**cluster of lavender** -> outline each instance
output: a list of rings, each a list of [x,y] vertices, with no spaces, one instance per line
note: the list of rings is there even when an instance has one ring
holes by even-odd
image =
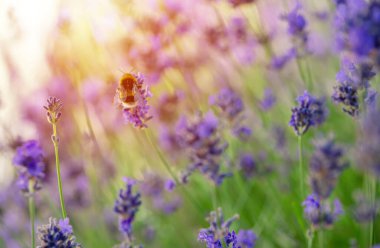
[[[211,96],[209,101],[211,105],[215,105],[220,109],[221,113],[221,117],[226,120],[231,128],[233,134],[241,139],[246,140],[252,134],[252,130],[247,126],[243,124],[244,118],[244,105],[243,101],[239,95],[231,88],[225,87],[216,95]]]
[[[230,175],[229,173],[225,173],[221,171],[221,158],[228,144],[222,141],[219,131],[219,121],[215,115],[211,112],[204,115],[198,113],[193,119],[189,120],[184,117],[180,119],[177,129],[180,139],[181,144],[189,152],[190,163],[182,178],[182,182],[187,182],[189,176],[196,170],[198,170],[205,175],[217,185],[221,184],[224,178]]]
[[[292,112],[291,119],[288,125],[292,126],[295,132],[298,136],[302,136],[310,127],[315,126],[321,125],[325,121],[327,114],[327,110],[325,106],[324,100],[315,97],[311,95],[306,91],[302,95],[297,98],[298,106],[293,108],[292,107]]]
[[[20,146],[16,149],[16,153],[13,159],[13,163],[20,169],[20,174],[18,178],[18,185],[22,191],[28,193],[32,193],[40,189],[41,189],[41,184],[45,176],[45,168],[46,166],[42,149],[37,140],[30,140],[25,142]]]
[[[121,245],[120,247],[132,247],[133,243],[132,229],[132,225],[135,219],[135,216],[138,211],[141,204],[141,193],[134,193],[133,186],[137,183],[133,180],[128,178],[124,178],[125,188],[120,189],[118,197],[115,202],[114,207],[114,212],[119,215],[119,230],[125,235],[126,239]]]
[[[49,224],[39,227],[39,237],[41,244],[36,248],[53,248],[51,247],[60,248],[79,248],[83,246],[76,242],[76,237],[74,236],[72,227],[69,223],[69,218],[64,219],[60,219],[57,224],[56,218],[49,218]]]
[[[360,60],[360,63],[366,63],[379,68],[380,64],[380,45],[379,41],[380,37],[380,32],[379,28],[380,20],[379,14],[380,6],[380,2],[377,0],[363,1],[365,0],[346,0],[342,1],[337,1],[337,7],[335,17],[335,24],[337,32],[336,40],[338,49],[341,51],[346,51],[350,53]]]
[[[239,230],[237,235],[234,230],[230,230],[231,224],[240,217],[237,214],[229,219],[225,220],[221,207],[216,210],[211,212],[206,220],[210,223],[210,227],[206,229],[201,229],[198,234],[198,241],[203,243],[209,248],[220,248],[224,247],[231,248],[254,248],[256,243],[257,237],[253,231],[249,230]]]
[[[369,89],[370,86],[369,81],[377,74],[372,70],[372,66],[366,63],[356,64],[353,63],[347,59],[342,59],[342,66],[341,70],[337,73],[336,78],[339,84],[334,87],[334,92],[332,96],[333,101],[343,105],[342,109],[346,113],[352,116],[356,116],[359,114],[360,100],[360,92],[362,91],[364,95],[364,101],[367,106],[371,106],[375,101],[377,93],[373,90]]]
[[[174,194],[173,190],[176,186],[175,182],[171,179],[165,180],[157,174],[151,173],[145,173],[143,181],[141,185],[141,189],[142,195],[148,196],[151,200],[153,202],[153,206],[163,212],[169,214],[174,212],[181,206],[182,200],[178,195]]]

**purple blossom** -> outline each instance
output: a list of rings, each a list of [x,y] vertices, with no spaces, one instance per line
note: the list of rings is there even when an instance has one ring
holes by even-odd
[[[220,110],[222,115],[228,122],[228,123],[232,128],[232,133],[237,137],[243,140],[248,139],[252,132],[250,128],[243,124],[244,118],[243,114],[244,110],[244,104],[241,98],[233,89],[229,87],[225,87],[220,90],[216,95],[212,95],[209,99],[210,104],[217,106]]]
[[[33,190],[37,190],[41,188],[41,183],[45,176],[44,169],[45,171],[45,165],[43,151],[37,140],[30,140],[25,142],[20,146],[16,149],[16,153],[13,158],[13,162],[20,170],[18,182],[20,189],[24,192],[29,192],[29,183],[31,182],[33,185]]]
[[[221,156],[227,148],[227,144],[221,140],[219,132],[219,121],[212,112],[209,112],[203,116],[200,114],[196,115],[193,119],[189,120],[185,118],[181,118],[177,126],[178,137],[180,138],[182,146],[187,150],[190,159],[190,163],[186,171],[183,176],[182,181],[186,183],[188,178],[192,173],[193,171],[198,170],[218,185],[221,184],[224,178],[230,174],[228,173],[222,173],[220,164]]]
[[[273,69],[277,70],[281,70],[286,64],[294,58],[297,57],[297,50],[294,48],[290,48],[285,54],[278,56],[274,56],[271,61],[270,67]]]
[[[270,88],[266,88],[264,92],[264,94],[263,98],[260,103],[261,109],[264,111],[268,111],[274,106],[276,102],[276,98],[273,92]]]
[[[238,243],[238,247],[243,248],[254,248],[256,243],[257,237],[255,233],[251,230],[239,230],[237,237]]]
[[[349,0],[345,1],[339,1],[336,12],[335,19],[335,25],[337,33],[337,46],[340,51],[348,51],[356,56],[359,60],[364,61],[379,67],[380,63],[380,45],[379,41],[380,33],[379,29],[380,21],[380,5],[379,1]]]
[[[301,135],[305,133],[311,126],[316,126],[321,124],[325,121],[327,114],[327,110],[325,106],[324,100],[315,97],[311,95],[306,91],[302,95],[297,98],[298,106],[293,108],[292,109],[292,115],[290,120],[289,125],[293,127],[297,135]]]
[[[126,184],[124,189],[121,189],[117,198],[114,205],[114,212],[118,214],[120,218],[119,227],[121,232],[125,234],[130,238],[132,234],[132,224],[135,218],[135,216],[141,204],[141,197],[140,193],[133,193],[133,186],[135,185],[135,181],[126,177],[124,180]]]
[[[257,166],[256,162],[254,158],[251,154],[244,154],[240,156],[239,165],[240,170],[242,171],[244,176],[247,178],[251,178],[257,171]]]
[[[322,199],[327,199],[335,187],[337,180],[343,169],[347,167],[347,162],[342,162],[342,158],[344,154],[342,149],[334,144],[334,140],[330,139],[316,143],[316,148],[310,160],[310,183],[314,194],[318,196]]]
[[[304,213],[307,220],[311,222],[311,223],[315,228],[319,228],[320,226],[324,227],[328,227],[332,225],[336,220],[339,215],[343,214],[343,210],[340,201],[337,199],[335,199],[332,207],[328,202],[324,201],[322,202],[320,198],[313,194],[308,196],[302,205],[304,206]]]
[[[134,74],[126,73],[120,81],[119,87],[117,89],[115,98],[115,102],[122,108],[124,116],[127,121],[132,124],[137,128],[147,128],[146,122],[152,118],[148,113],[150,108],[148,104],[148,100],[152,95],[149,89],[145,84],[143,75],[139,73],[138,74]]]
[[[58,225],[57,222],[54,218],[49,218],[49,224],[42,226],[38,228],[40,245],[39,244],[38,248],[49,248],[53,247],[62,248],[79,248],[83,246],[76,242],[76,239],[72,231],[72,227],[70,226],[68,218],[64,220],[59,220]]]

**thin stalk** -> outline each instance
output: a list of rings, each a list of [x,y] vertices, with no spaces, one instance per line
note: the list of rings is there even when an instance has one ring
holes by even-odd
[[[307,247],[310,248],[312,248],[313,240],[314,236],[314,232],[312,229],[310,232],[310,235],[307,235],[308,245]]]
[[[145,133],[148,140],[148,141],[154,149],[158,155],[160,159],[164,165],[166,169],[171,176],[174,181],[175,181],[177,185],[180,185],[180,182],[173,171],[172,170],[169,164],[166,160],[164,156],[159,149],[153,142],[152,140],[150,131],[147,130],[149,129],[145,129]]]
[[[371,207],[375,206],[376,196],[376,178],[370,175],[367,175],[369,183],[369,189],[370,201]],[[369,224],[369,247],[372,247],[374,242],[374,219],[372,218]]]
[[[303,198],[305,197],[304,186],[304,180],[303,163],[302,146],[302,135],[299,135],[298,138],[298,144],[299,162],[299,173],[300,187],[301,197]]]
[[[29,191],[30,195],[28,197],[29,212],[31,228],[31,240],[32,248],[34,248],[36,247],[35,240],[35,210],[34,191],[34,183],[33,179],[31,180],[29,180]]]
[[[324,236],[323,229],[320,229],[318,235],[319,233],[318,237],[319,235],[319,246],[320,248],[324,248],[325,247],[324,244]]]
[[[58,185],[59,195],[61,208],[62,214],[63,219],[65,219],[67,217],[64,200],[63,195],[62,187],[62,183],[60,169],[60,164],[58,146],[58,140],[56,123],[52,123],[53,129],[53,137],[52,139],[54,147],[55,155],[56,169]]]

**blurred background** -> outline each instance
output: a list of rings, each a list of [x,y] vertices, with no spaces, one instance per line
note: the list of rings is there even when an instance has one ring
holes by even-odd
[[[36,194],[37,225],[46,223],[50,216],[59,216],[59,201],[57,191],[53,148],[51,140],[52,130],[43,108],[49,96],[55,96],[63,101],[62,116],[58,125],[64,196],[77,239],[85,247],[112,247],[124,239],[119,233],[117,216],[113,211],[113,205],[125,176],[137,179],[143,198],[142,210],[137,214],[134,233],[137,241],[147,247],[205,247],[197,241],[198,230],[209,226],[204,217],[217,207],[222,207],[227,217],[237,213],[241,218],[232,226],[254,230],[258,238],[257,247],[306,247],[304,238],[309,225],[302,217],[302,199],[298,194],[298,170],[297,138],[289,124],[292,106],[296,105],[295,98],[306,90],[319,97],[325,97],[329,111],[328,121],[317,129],[310,130],[303,138],[305,166],[313,152],[315,139],[333,136],[345,150],[346,161],[354,161],[351,151],[356,143],[358,123],[330,101],[340,64],[333,28],[335,6],[333,1],[302,1],[299,11],[307,20],[307,42],[300,42],[290,34],[286,15],[295,10],[296,2],[283,0],[247,1],[197,0],[134,0],[50,1],[2,0],[0,4],[0,192],[0,246],[9,248],[28,247],[29,233],[27,202],[15,185],[18,173],[12,162],[16,147],[30,139],[37,139],[43,148],[47,171],[42,190]],[[172,179],[171,171],[180,178],[189,163],[188,154],[177,141],[178,123],[186,116],[189,120],[198,113],[205,115],[211,112],[218,116],[221,127],[219,137],[229,145],[221,159],[222,171],[233,171],[219,187],[198,172],[191,176],[187,185],[178,187],[173,191],[164,190],[165,181]],[[324,232],[324,241],[314,241],[321,247],[368,247],[368,226],[355,221],[355,197],[364,181],[364,173],[351,165],[341,176],[331,199],[336,197],[341,200],[346,214],[333,227]],[[135,128],[123,118],[123,112],[115,101],[115,95],[119,80],[123,74],[141,72],[153,95],[149,101],[151,120],[147,121],[147,129]],[[231,89],[242,100],[238,119],[227,119],[212,99],[224,89]],[[244,171],[241,166],[243,155],[254,158],[255,165],[251,172]],[[234,104],[222,96],[220,101],[228,107]],[[375,220],[375,233],[380,231],[379,220]],[[297,56],[292,55],[292,49],[297,49]],[[373,244],[380,240],[376,235]]]

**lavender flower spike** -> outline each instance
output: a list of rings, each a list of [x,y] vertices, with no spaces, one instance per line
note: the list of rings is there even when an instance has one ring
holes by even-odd
[[[30,140],[25,142],[20,146],[16,149],[16,153],[13,159],[13,163],[20,169],[20,173],[18,181],[18,185],[23,192],[30,193],[29,184],[30,182],[33,188],[33,191],[39,190],[41,187],[41,183],[45,176],[44,169],[45,171],[45,165],[43,153],[42,149],[37,140]]]
[[[327,110],[323,99],[319,99],[311,95],[306,91],[302,95],[297,98],[298,106],[293,108],[292,107],[292,112],[291,119],[289,125],[293,127],[294,130],[298,136],[302,135],[312,126],[316,126],[321,124],[325,121],[327,114]]]
[[[133,193],[133,186],[135,185],[135,181],[126,177],[124,180],[126,184],[124,189],[121,189],[117,198],[114,205],[114,212],[118,214],[120,218],[119,225],[119,230],[127,236],[127,241],[131,242],[132,236],[132,225],[134,221],[136,213],[137,213],[141,204],[141,197],[140,193]]]
[[[41,226],[39,229],[39,235],[40,245],[36,248],[53,248],[51,247],[60,248],[79,248],[83,246],[76,242],[76,239],[73,233],[72,227],[69,223],[69,219],[68,218],[61,220],[57,223],[56,219],[50,217],[48,225]]]

